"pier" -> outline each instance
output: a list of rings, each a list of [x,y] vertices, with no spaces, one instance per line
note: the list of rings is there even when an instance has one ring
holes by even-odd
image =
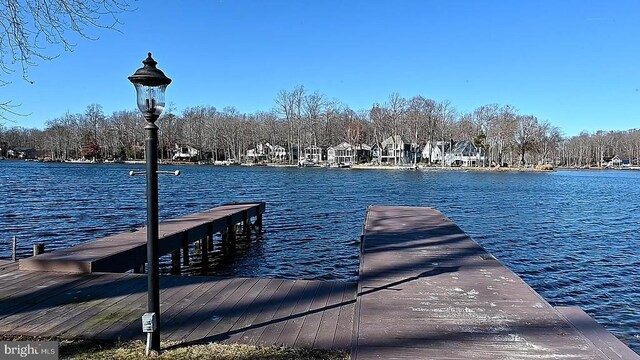
[[[432,208],[371,206],[367,211],[362,237],[358,282],[161,275],[162,339],[197,343],[213,341],[259,345],[277,345],[350,351],[352,359],[509,359],[532,358],[595,359],[640,359],[636,354],[577,307],[555,308],[442,214]],[[146,308],[146,275],[123,271],[139,267],[144,259],[126,260],[142,246],[124,235],[94,241],[15,262],[0,262],[0,334],[47,337],[113,339],[142,339],[140,319]],[[161,249],[170,254],[188,243],[210,239],[213,231],[223,232],[229,240],[238,223],[250,224],[241,228],[252,229],[258,227],[258,215],[239,207],[212,210],[161,223]],[[106,265],[121,260],[124,264]]]
[[[640,359],[638,355],[599,325],[579,308],[554,308],[515,274],[503,265],[442,214],[431,208],[371,206],[367,211],[362,244],[352,346],[352,359],[539,359],[559,358],[567,359]]]
[[[182,250],[182,259],[186,266],[189,261],[189,246],[199,240],[204,255],[213,249],[213,236],[217,233],[222,233],[222,241],[220,245],[224,248],[234,247],[238,224],[240,225],[244,236],[250,236],[254,227],[259,233],[262,229],[262,219],[265,208],[265,202],[259,203],[240,203],[223,205],[209,210],[166,221],[159,224],[159,256],[172,253],[174,272],[180,272],[180,250]],[[87,273],[92,272],[124,272],[130,270],[138,271],[146,264],[147,251],[146,226],[131,232],[121,233],[25,259],[20,261],[20,270],[54,271]],[[252,217],[256,220],[251,223]],[[202,259],[206,261],[206,255]]]

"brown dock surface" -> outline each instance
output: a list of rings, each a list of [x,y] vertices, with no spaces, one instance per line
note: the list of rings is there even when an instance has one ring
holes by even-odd
[[[66,272],[124,272],[130,270],[139,265],[146,263],[146,226],[131,232],[126,232],[113,235],[74,246],[57,250],[21,260],[19,267],[23,270],[57,271]],[[163,255],[182,247],[184,242],[191,243],[223,230],[232,224],[239,223],[248,218],[261,216],[265,209],[265,202],[253,203],[227,204],[208,210],[165,221],[159,224],[159,255]]]
[[[295,280],[236,278],[220,279],[209,277],[161,276],[161,335],[163,340],[204,342],[215,341],[265,345],[284,345],[309,348],[350,350],[356,283]],[[110,274],[106,273],[76,274],[19,270],[15,263],[0,265],[0,335],[25,335],[43,337],[115,339],[143,339],[140,319],[147,306],[146,290],[147,278],[142,274]]]
[[[517,276],[495,259],[439,212],[429,208],[372,206],[368,210],[364,228],[352,347],[352,359],[582,359],[640,359],[635,353],[597,324],[586,315],[564,309],[557,311]]]

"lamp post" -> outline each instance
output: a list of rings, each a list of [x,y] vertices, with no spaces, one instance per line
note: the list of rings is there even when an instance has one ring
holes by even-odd
[[[148,311],[155,317],[148,341],[147,350],[160,351],[160,314],[159,281],[158,234],[158,185],[157,168],[158,127],[154,124],[165,107],[165,91],[171,80],[160,70],[155,67],[157,63],[152,57],[150,52],[143,62],[144,66],[136,71],[133,75],[127,78],[134,84],[137,94],[137,105],[147,122],[145,127],[146,139],[145,155],[146,161],[146,175],[147,183],[146,187],[147,197],[147,252],[148,274]]]

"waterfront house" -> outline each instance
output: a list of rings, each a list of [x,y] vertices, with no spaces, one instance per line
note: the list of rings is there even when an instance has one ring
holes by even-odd
[[[281,162],[286,160],[287,156],[287,152],[285,148],[279,145],[271,145],[268,143],[264,144],[269,148],[269,159],[272,161]]]
[[[199,150],[193,147],[188,145],[184,145],[180,146],[176,144],[173,150],[173,154],[172,159],[174,161],[194,161],[198,158],[199,154]]]
[[[13,148],[8,150],[7,153],[7,158],[29,159],[35,159],[37,156],[37,152],[36,150],[32,148],[22,147],[15,147]]]
[[[258,143],[255,148],[248,149],[245,156],[245,161],[249,163],[261,162],[267,160],[270,151],[269,144],[263,145],[262,143]]]
[[[344,142],[336,146],[329,147],[327,150],[327,162],[331,165],[341,165],[339,164],[350,165],[355,162],[355,152],[353,147],[348,143]]]
[[[355,152],[356,152],[355,156],[356,162],[360,163],[365,162],[370,162],[372,158],[372,147],[366,144],[360,144],[355,147]]]
[[[606,167],[613,168],[618,168],[623,166],[623,159],[621,158],[617,155],[616,155],[607,161],[606,166]],[[629,164],[629,160],[627,159],[626,163]]]
[[[459,141],[461,142],[456,142],[448,153],[445,153],[445,164],[449,166],[463,166],[467,167],[474,166],[481,164],[484,157],[481,153],[479,149],[470,141]]]
[[[382,142],[379,150],[380,152],[379,156],[381,163],[391,164],[396,165],[412,163],[414,158],[414,152],[417,151],[418,146],[415,144],[406,143],[400,135],[394,135],[386,139]]]
[[[316,164],[317,164],[321,163],[323,159],[322,157],[323,149],[320,147],[313,145],[305,148],[304,147],[303,158],[300,162],[305,161],[310,161]]]
[[[430,164],[441,164],[446,154],[450,151],[451,145],[450,141],[438,141],[434,142],[427,142],[423,149],[421,154],[423,159],[427,159]]]

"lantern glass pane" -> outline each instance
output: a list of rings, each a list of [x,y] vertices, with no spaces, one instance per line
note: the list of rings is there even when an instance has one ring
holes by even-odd
[[[167,85],[153,86],[147,86],[140,84],[134,84],[137,94],[137,104],[140,111],[144,113],[151,113],[156,115],[160,115],[164,109],[165,103],[165,92]]]

